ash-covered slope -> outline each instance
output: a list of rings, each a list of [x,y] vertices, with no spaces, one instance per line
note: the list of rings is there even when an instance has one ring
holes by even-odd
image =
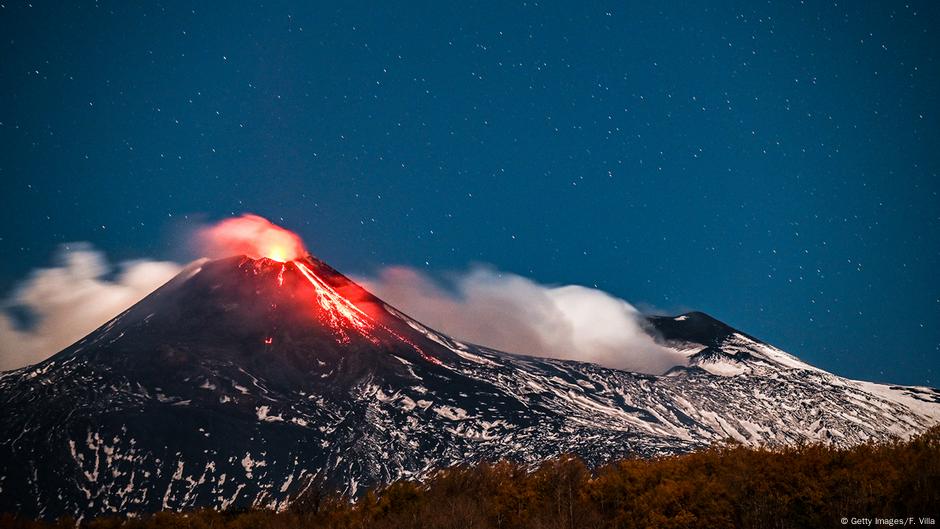
[[[687,354],[688,363],[660,376],[641,375],[575,362],[518,356],[461,343],[414,322],[313,257],[286,263],[240,257],[204,263],[187,271],[81,341],[36,366],[0,374],[0,511],[47,517],[202,507],[284,506],[311,485],[335,487],[354,495],[365,487],[404,477],[418,478],[435,468],[485,459],[511,458],[532,463],[564,453],[577,453],[592,463],[627,456],[686,452],[729,437],[751,444],[782,444],[811,440],[848,444],[919,432],[940,419],[940,393],[928,388],[899,388],[847,380],[817,369],[701,313],[649,318],[650,329],[664,343]]]

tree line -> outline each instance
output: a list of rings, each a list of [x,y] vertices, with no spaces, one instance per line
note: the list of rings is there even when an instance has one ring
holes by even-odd
[[[652,459],[625,459],[592,469],[575,457],[558,457],[532,469],[513,462],[482,463],[440,470],[423,482],[401,481],[368,492],[354,501],[312,485],[285,512],[267,510],[163,512],[137,517],[105,517],[81,522],[80,527],[90,529],[306,529],[488,529],[659,528],[722,527],[776,529],[838,527],[844,517],[918,518],[927,516],[940,519],[940,427],[906,441],[874,442],[843,449],[814,444],[772,449],[723,444],[700,452]],[[0,516],[0,527],[15,529],[45,529],[77,526],[71,518],[50,522],[21,520],[10,514]]]

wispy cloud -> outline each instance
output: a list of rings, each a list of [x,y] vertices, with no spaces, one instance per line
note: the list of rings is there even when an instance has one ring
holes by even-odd
[[[61,247],[54,266],[35,270],[15,288],[11,295],[3,301],[0,316],[0,370],[8,370],[41,361],[78,340],[138,301],[177,274],[182,269],[179,264],[164,261],[138,260],[120,263],[117,267],[118,273],[112,277],[113,268],[104,254],[96,250],[89,243],[74,243]],[[15,309],[27,313],[29,321],[24,325],[11,316],[10,311]]]

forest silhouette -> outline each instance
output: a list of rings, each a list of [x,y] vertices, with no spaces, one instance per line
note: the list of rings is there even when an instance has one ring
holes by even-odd
[[[940,425],[910,440],[863,444],[850,448],[835,448],[817,443],[785,448],[751,448],[728,442],[697,453],[648,459],[623,459],[592,470],[576,457],[560,457],[531,468],[512,462],[482,463],[440,470],[422,482],[401,481],[370,491],[353,501],[313,483],[282,512],[265,510],[165,512],[131,517],[107,517],[81,521],[80,527],[91,529],[148,529],[152,528],[223,529],[366,529],[516,529],[737,527],[742,528],[814,528],[846,526],[842,518],[940,518]],[[47,522],[23,520],[8,514],[0,516],[0,527],[12,529],[46,529],[54,527],[77,527],[73,518]]]

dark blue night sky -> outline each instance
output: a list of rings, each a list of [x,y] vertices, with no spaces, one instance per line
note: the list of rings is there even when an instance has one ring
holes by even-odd
[[[832,372],[857,378],[936,385],[940,342],[940,162],[938,29],[940,5],[935,2],[742,2],[711,5],[555,3],[439,3],[311,5],[225,3],[142,7],[125,3],[10,1],[0,7],[0,254],[0,298],[33,269],[49,264],[58,244],[87,240],[116,260],[146,257],[185,260],[178,233],[195,224],[247,212],[261,214],[300,232],[313,252],[347,273],[370,273],[388,264],[403,264],[439,273],[481,262],[546,283],[594,285],[643,307],[671,313],[698,308]]]

